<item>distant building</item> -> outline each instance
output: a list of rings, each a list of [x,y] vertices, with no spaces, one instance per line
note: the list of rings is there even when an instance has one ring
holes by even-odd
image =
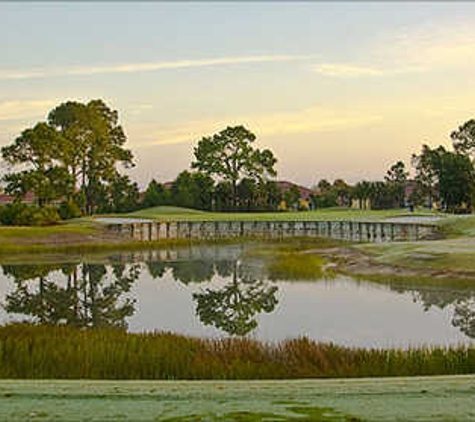
[[[306,201],[310,201],[311,197],[315,192],[311,189],[294,183],[289,181],[277,181],[276,183],[283,193],[289,191],[292,187],[296,186],[300,193],[300,198],[306,200]]]
[[[14,196],[2,193],[0,193],[0,205],[4,205],[13,203],[15,200]],[[36,199],[35,195],[31,192],[27,192],[21,202],[30,205],[35,203]]]

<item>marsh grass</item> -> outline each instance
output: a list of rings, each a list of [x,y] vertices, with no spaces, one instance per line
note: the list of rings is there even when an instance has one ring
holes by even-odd
[[[269,379],[347,377],[402,376],[431,375],[470,374],[475,372],[475,347],[464,346],[449,348],[383,349],[359,349],[319,343],[303,338],[276,343],[266,343],[244,338],[212,339],[201,339],[160,332],[135,334],[111,329],[94,329],[84,330],[63,326],[56,327],[25,324],[12,324],[0,327],[0,378],[23,379],[188,379]]]
[[[270,280],[293,280],[297,281],[308,280],[312,280],[330,277],[331,272],[327,270],[326,271],[324,266],[326,262],[323,258],[313,254],[293,253],[292,252],[277,254],[268,266],[269,276]]]
[[[268,275],[271,280],[282,280],[309,281],[333,277],[334,273],[327,267],[328,261],[319,255],[318,251],[348,244],[347,242],[329,239],[301,238],[294,238],[268,244],[263,247],[262,245],[252,248],[245,252],[246,257],[258,258],[264,261],[267,266]]]

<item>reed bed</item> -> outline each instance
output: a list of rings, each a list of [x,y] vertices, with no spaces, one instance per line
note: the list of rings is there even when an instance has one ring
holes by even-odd
[[[466,374],[475,373],[475,346],[465,346],[449,348],[386,349],[388,350],[349,348],[313,342],[305,337],[278,343],[266,343],[244,338],[212,339],[201,339],[160,332],[136,334],[114,329],[81,329],[64,326],[44,326],[28,324],[10,324],[0,327],[0,378],[21,379],[236,379],[265,379],[398,376]]]

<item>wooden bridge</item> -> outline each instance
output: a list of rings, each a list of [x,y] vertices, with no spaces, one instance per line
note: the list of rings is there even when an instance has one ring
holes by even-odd
[[[320,237],[359,242],[379,242],[414,241],[430,239],[436,237],[438,232],[437,226],[432,224],[403,223],[391,222],[331,221],[217,221],[169,222],[143,221],[136,222],[116,222],[106,223],[110,229],[128,238],[139,241],[154,241],[168,239],[211,239],[247,237],[252,238],[267,238],[271,239],[293,237]]]

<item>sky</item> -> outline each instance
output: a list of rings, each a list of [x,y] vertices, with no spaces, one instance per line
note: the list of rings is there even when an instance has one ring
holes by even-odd
[[[67,100],[88,101],[99,97],[118,112],[137,165],[129,174],[143,187],[152,178],[163,182],[171,180],[192,162],[194,147],[201,137],[211,135],[230,125],[243,124],[257,135],[257,147],[272,149],[278,160],[278,177],[309,186],[321,179],[343,178],[349,182],[382,179],[388,167],[400,158],[410,166],[410,155],[420,150],[422,144],[450,146],[450,132],[475,115],[475,3],[431,2],[336,2],[191,2],[17,3],[0,1],[0,146],[9,144],[25,129],[44,119],[52,108]]]

